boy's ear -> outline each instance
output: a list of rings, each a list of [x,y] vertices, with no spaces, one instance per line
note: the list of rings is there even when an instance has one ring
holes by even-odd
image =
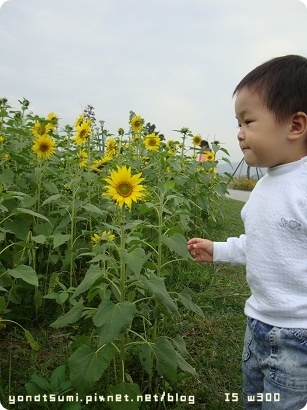
[[[293,140],[298,139],[302,137],[306,137],[307,135],[307,114],[301,111],[296,113],[290,118],[290,126],[289,139]]]

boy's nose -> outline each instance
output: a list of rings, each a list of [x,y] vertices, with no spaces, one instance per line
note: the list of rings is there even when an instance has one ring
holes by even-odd
[[[240,141],[244,140],[245,139],[245,135],[243,131],[241,130],[243,129],[240,129],[237,135],[237,139]]]

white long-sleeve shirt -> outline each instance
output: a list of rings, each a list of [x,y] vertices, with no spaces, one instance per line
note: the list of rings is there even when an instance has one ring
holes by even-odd
[[[268,169],[267,174],[257,183],[241,213],[245,228],[245,234],[237,238],[228,238],[227,242],[214,242],[213,262],[227,262],[246,265],[246,278],[251,290],[252,296],[246,301],[244,313],[248,316],[273,326],[288,328],[307,328],[307,156],[298,161]]]

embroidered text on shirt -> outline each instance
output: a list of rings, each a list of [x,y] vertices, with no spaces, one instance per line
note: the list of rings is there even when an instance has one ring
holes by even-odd
[[[279,224],[281,227],[288,228],[293,231],[301,231],[301,224],[294,220],[287,221],[285,218],[281,218],[281,222]]]

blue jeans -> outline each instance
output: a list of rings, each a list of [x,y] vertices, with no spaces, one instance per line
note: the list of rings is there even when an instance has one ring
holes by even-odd
[[[243,391],[244,409],[253,410],[299,410],[303,409],[307,402],[307,329],[294,329],[282,328],[271,326],[254,319],[248,318],[248,322],[245,335],[242,366],[243,378]]]

